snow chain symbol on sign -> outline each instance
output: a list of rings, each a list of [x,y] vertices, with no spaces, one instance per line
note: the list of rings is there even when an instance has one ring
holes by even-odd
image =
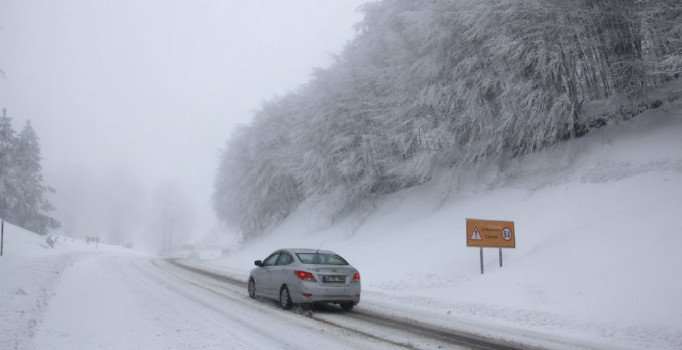
[[[479,230],[476,228],[475,227],[471,236],[471,240],[482,240]]]
[[[503,239],[507,241],[511,240],[512,236],[512,231],[508,228],[504,228],[502,231],[502,235]]]

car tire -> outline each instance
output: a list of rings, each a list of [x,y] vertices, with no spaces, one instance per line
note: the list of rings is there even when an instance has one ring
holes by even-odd
[[[344,302],[340,303],[340,306],[343,311],[348,311],[352,310],[355,304],[352,302]]]
[[[289,291],[286,285],[280,289],[279,302],[280,306],[283,310],[287,310],[291,308],[292,304],[292,303]]]
[[[250,298],[255,298],[255,290],[256,292],[255,281],[252,279],[250,279],[248,283],[248,294]]]

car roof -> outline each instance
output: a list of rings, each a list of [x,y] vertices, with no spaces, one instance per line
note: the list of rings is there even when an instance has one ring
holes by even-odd
[[[301,253],[314,253],[318,252],[324,254],[338,254],[334,252],[327,250],[323,250],[304,248],[290,248],[288,249],[284,249],[290,251],[296,254]]]

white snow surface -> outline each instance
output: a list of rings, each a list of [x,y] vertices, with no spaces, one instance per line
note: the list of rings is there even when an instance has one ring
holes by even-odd
[[[429,322],[469,329],[483,334],[490,331],[541,338],[566,340],[590,348],[682,349],[682,220],[682,104],[677,102],[649,111],[627,122],[602,128],[586,136],[499,166],[483,165],[473,169],[459,169],[458,178],[452,179],[453,169],[445,170],[429,184],[399,192],[381,199],[371,210],[332,222],[321,220],[316,203],[307,203],[278,226],[270,229],[262,238],[241,244],[217,259],[202,261],[202,265],[246,278],[256,259],[262,259],[277,248],[296,247],[322,248],[336,251],[362,272],[363,299],[358,308],[376,308]],[[465,217],[515,221],[517,248],[503,250],[504,267],[498,267],[498,249],[484,249],[486,274],[480,275],[478,248],[467,248],[465,236]]]
[[[0,349],[30,350],[35,349],[65,350],[120,349],[303,349],[390,349],[392,344],[368,337],[359,337],[355,334],[292,312],[285,312],[266,302],[250,299],[241,287],[214,281],[170,266],[166,260],[126,251],[121,248],[101,245],[96,251],[79,240],[59,243],[54,249],[42,245],[45,238],[9,225],[6,232],[7,254],[0,259],[0,307]]]
[[[51,236],[56,242],[53,248],[48,245],[46,236],[41,236],[5,222],[4,253],[0,260],[0,349],[32,349],[33,340],[42,324],[44,314],[64,272],[76,263],[89,257],[105,254],[115,254],[119,248],[101,244],[86,244],[83,240],[55,236]]]
[[[280,247],[319,247],[339,252],[362,272],[363,296],[358,308],[491,337],[500,337],[546,348],[682,349],[682,265],[678,261],[682,240],[680,217],[682,186],[682,104],[669,104],[624,123],[604,128],[585,137],[499,166],[483,165],[476,169],[460,170],[455,180],[449,168],[429,184],[386,196],[370,210],[332,222],[321,219],[317,203],[309,203],[258,240],[231,246],[218,258],[215,250],[195,253],[188,262],[245,279],[254,262]],[[79,240],[59,237],[54,249],[47,246],[45,238],[6,223],[5,255],[0,258],[0,349],[141,349],[392,348],[391,344],[344,331],[297,314],[276,309],[271,303],[249,299],[241,287],[223,284],[166,267],[156,266],[164,260],[101,244],[98,249]],[[465,217],[515,220],[517,248],[504,250],[504,267],[497,267],[497,249],[485,249],[485,275],[479,274],[478,249],[465,247],[465,221]],[[353,322],[341,315],[323,314],[322,318],[342,323]],[[436,348],[427,339],[414,342],[417,347]],[[396,332],[394,337],[400,341],[410,336]]]

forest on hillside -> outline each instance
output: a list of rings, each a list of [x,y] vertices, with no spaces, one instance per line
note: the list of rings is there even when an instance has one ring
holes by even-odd
[[[649,91],[679,77],[682,72],[682,1],[676,0],[386,0],[363,5],[364,19],[357,26],[357,33],[329,68],[317,70],[309,82],[295,91],[262,104],[249,125],[243,126],[227,140],[215,181],[214,208],[222,222],[243,232],[245,238],[255,237],[290,214],[306,199],[319,199],[335,218],[376,197],[430,181],[436,169],[486,161],[504,161],[587,133],[590,129],[635,116],[644,109],[657,107],[666,101],[640,99]],[[591,114],[594,105],[609,106]]]

